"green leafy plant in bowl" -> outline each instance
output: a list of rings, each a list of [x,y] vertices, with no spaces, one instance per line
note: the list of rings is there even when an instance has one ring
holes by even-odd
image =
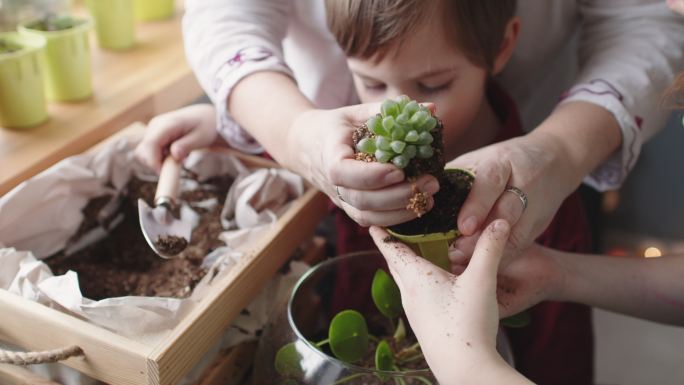
[[[388,333],[377,336],[371,333],[366,319],[359,311],[348,309],[338,312],[331,320],[328,329],[328,338],[313,343],[313,345],[338,359],[347,363],[374,367],[377,371],[375,375],[380,382],[391,380],[398,385],[417,382],[430,385],[436,384],[430,376],[412,376],[410,380],[390,375],[389,372],[398,372],[416,370],[412,363],[417,363],[419,367],[427,367],[419,345],[413,336],[410,341],[403,315],[404,311],[401,302],[401,294],[396,284],[385,270],[379,268],[375,273],[371,286],[371,297],[376,308],[385,318]],[[289,343],[278,350],[275,357],[275,369],[283,377],[294,382],[303,375],[302,358],[297,351],[294,343]],[[357,373],[336,380],[335,385],[353,382],[368,375],[367,373]]]

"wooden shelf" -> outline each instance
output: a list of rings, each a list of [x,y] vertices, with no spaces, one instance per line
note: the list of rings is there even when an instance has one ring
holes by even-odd
[[[185,59],[180,21],[183,10],[179,10],[173,19],[161,22],[141,23],[136,24],[137,44],[133,50],[119,52],[100,49],[91,30],[91,47],[94,94],[91,99],[77,103],[49,103],[48,109],[50,117],[47,123],[34,128],[22,130],[12,130],[0,127],[0,196],[25,180],[64,158],[84,151],[105,138],[136,121],[146,121],[158,114],[186,105],[201,96],[202,92]]]

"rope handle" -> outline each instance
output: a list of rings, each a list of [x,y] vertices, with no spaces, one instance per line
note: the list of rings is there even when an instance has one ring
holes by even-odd
[[[5,363],[17,365],[28,365],[46,363],[52,363],[65,360],[71,357],[80,356],[84,355],[83,350],[79,347],[74,345],[64,348],[43,351],[35,352],[17,352],[0,349],[0,363]]]

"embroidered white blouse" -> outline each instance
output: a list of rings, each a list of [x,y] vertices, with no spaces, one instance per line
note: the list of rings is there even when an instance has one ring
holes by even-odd
[[[622,148],[586,178],[584,182],[600,190],[618,188],[637,160],[642,143],[663,127],[668,111],[660,106],[662,93],[684,65],[684,19],[668,10],[663,0],[519,0],[517,12],[522,21],[518,46],[511,60],[498,80],[516,101],[526,129],[531,130],[550,114],[555,105],[572,100],[582,100],[602,106],[613,114],[621,127]],[[278,71],[294,77],[303,93],[319,108],[334,108],[358,102],[344,55],[326,26],[324,0],[186,0],[183,27],[187,57],[202,86],[218,108],[219,131],[232,146],[250,152],[260,152],[262,147],[232,120],[225,107],[232,88],[241,79],[257,71]]]

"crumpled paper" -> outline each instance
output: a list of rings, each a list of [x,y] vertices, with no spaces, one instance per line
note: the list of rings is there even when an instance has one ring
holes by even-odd
[[[266,169],[251,171],[234,157],[216,152],[193,152],[184,163],[184,167],[198,175],[200,181],[222,174],[232,174],[236,179],[226,199],[223,222],[225,231],[219,237],[228,243],[205,258],[204,265],[212,269],[195,288],[191,297],[185,299],[129,296],[95,301],[83,297],[80,292],[76,273],[70,272],[56,277],[41,260],[63,249],[84,219],[81,210],[92,197],[121,192],[133,174],[144,181],[157,177],[135,160],[132,152],[138,140],[128,138],[110,143],[93,152],[67,158],[44,172],[24,182],[0,198],[0,288],[48,306],[64,310],[89,321],[123,335],[152,343],[172,329],[210,286],[213,277],[222,275],[239,261],[243,250],[249,247],[250,240],[257,239],[288,207],[289,203],[304,192],[304,183],[300,177],[286,170],[278,169]],[[181,184],[181,190],[194,187],[189,181]]]

